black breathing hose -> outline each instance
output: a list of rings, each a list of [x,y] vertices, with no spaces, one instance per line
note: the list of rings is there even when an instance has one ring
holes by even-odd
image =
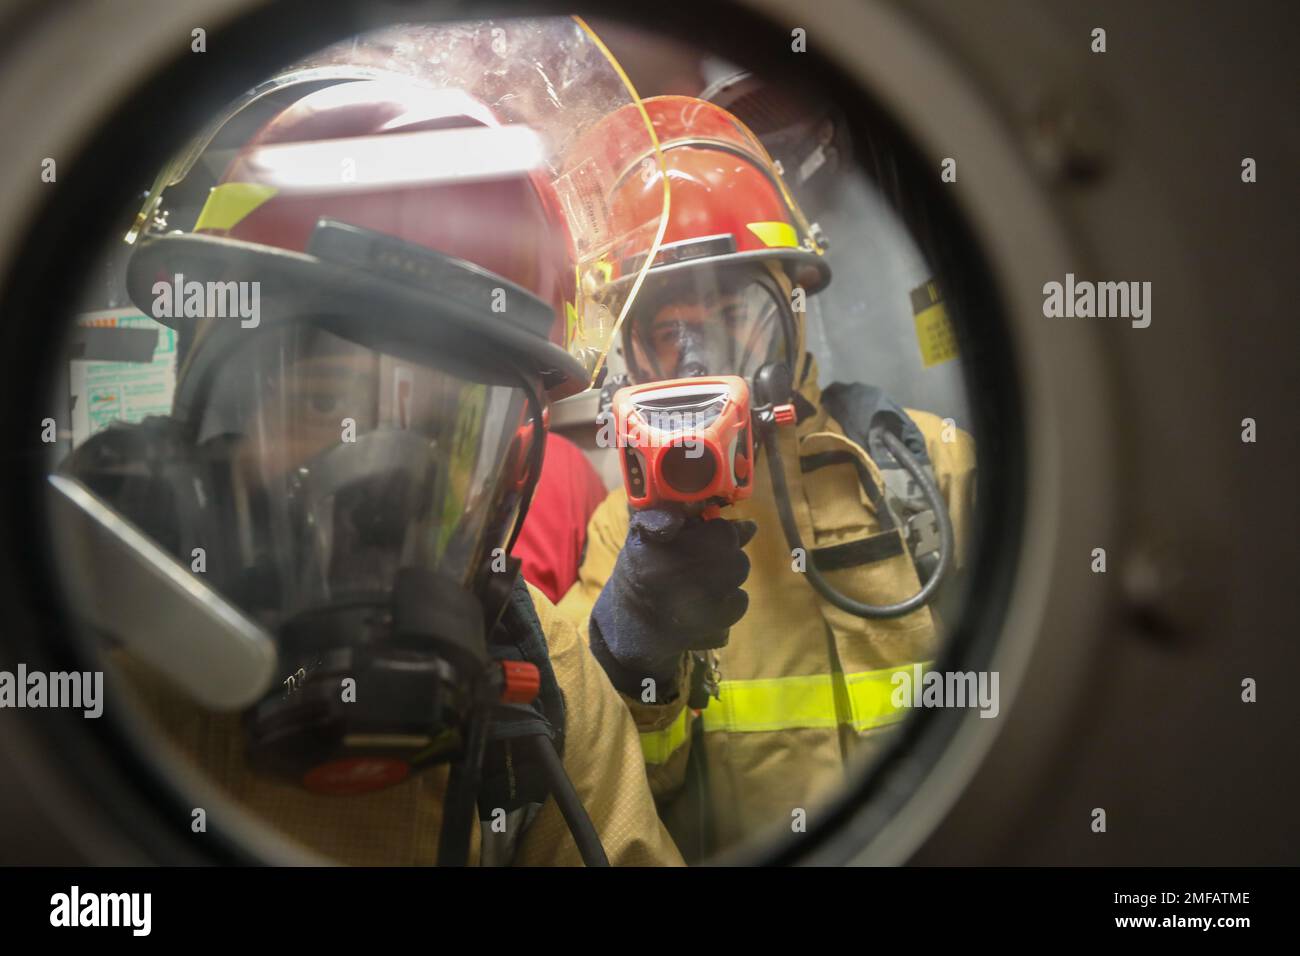
[[[540,765],[548,777],[555,800],[572,834],[584,864],[590,867],[597,866],[606,867],[610,865],[599,836],[583,804],[566,772],[550,738],[544,734],[536,734],[524,738],[534,747]]]
[[[486,746],[489,718],[487,706],[474,706],[469,720],[466,749],[463,759],[452,767],[445,795],[437,856],[437,866],[466,866],[468,862],[471,834],[476,819],[476,804]]]
[[[766,425],[765,432],[768,465],[782,527],[789,546],[802,551],[805,557],[805,573],[815,590],[836,607],[861,618],[874,619],[899,617],[926,605],[932,600],[949,568],[954,548],[954,533],[946,505],[937,487],[901,440],[886,428],[878,427],[871,430],[871,436],[881,438],[888,449],[922,489],[927,501],[933,510],[939,527],[940,540],[938,565],[919,591],[904,601],[887,605],[871,605],[854,600],[836,590],[822,575],[816,566],[811,553],[803,545],[791,505],[776,436],[776,425]]]

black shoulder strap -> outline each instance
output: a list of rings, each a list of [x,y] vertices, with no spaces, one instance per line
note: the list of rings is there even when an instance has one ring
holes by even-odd
[[[897,468],[897,464],[882,442],[871,440],[871,430],[882,425],[895,433],[922,465],[930,465],[925,437],[905,410],[877,387],[860,383],[834,383],[822,391],[822,404],[844,432],[847,437],[866,450],[879,468]]]

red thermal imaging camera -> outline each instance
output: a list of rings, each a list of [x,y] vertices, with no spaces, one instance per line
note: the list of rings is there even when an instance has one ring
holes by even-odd
[[[744,379],[735,375],[670,380],[625,387],[613,396],[613,411],[625,485],[631,506],[639,510],[669,501],[701,506],[705,518],[716,516],[720,506],[750,497],[752,493],[753,449],[749,387]]]

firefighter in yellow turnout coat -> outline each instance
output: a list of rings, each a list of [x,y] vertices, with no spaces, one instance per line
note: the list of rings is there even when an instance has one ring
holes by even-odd
[[[804,554],[785,535],[769,468],[770,449],[757,441],[753,496],[723,511],[724,521],[630,512],[624,490],[615,490],[593,515],[579,581],[560,603],[560,611],[591,626],[592,647],[635,717],[653,790],[665,820],[688,861],[733,845],[767,827],[787,826],[843,780],[848,763],[878,750],[884,735],[906,715],[894,704],[895,674],[934,659],[937,619],[927,601],[895,616],[865,618],[842,609],[817,592],[804,572],[810,562],[843,598],[877,607],[909,601],[935,571],[938,518],[950,521],[948,567],[957,567],[969,535],[975,471],[972,438],[936,415],[901,408],[867,385],[818,388],[816,364],[805,350],[798,289],[815,292],[830,279],[809,228],[761,146],[733,116],[710,104],[680,96],[646,100],[672,184],[671,214],[662,247],[623,334],[629,374],[638,382],[705,374],[737,374],[753,382],[767,363],[787,365],[797,423],[771,430],[763,442],[777,441],[785,489]],[[873,429],[885,422],[923,467],[944,503],[941,517]],[[640,176],[614,197],[614,214],[655,196],[656,177]]]

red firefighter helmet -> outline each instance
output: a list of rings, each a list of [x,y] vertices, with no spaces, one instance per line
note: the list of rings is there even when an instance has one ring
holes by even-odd
[[[613,221],[641,222],[651,219],[662,201],[662,178],[666,173],[671,189],[669,216],[662,242],[650,269],[654,275],[706,263],[715,266],[758,259],[779,261],[793,282],[814,293],[829,283],[830,270],[822,254],[825,243],[817,226],[809,224],[783,183],[779,169],[758,140],[736,116],[708,101],[686,96],[661,96],[642,101],[658,136],[664,169],[648,154],[628,164],[610,200]],[[613,262],[615,279],[631,277],[644,259],[644,250],[624,248]],[[641,120],[633,105],[619,110],[607,123],[636,125]]]
[[[145,236],[130,263],[128,282],[135,302],[148,302],[147,288],[178,275],[203,282],[256,273],[267,294],[289,288],[300,311],[306,286],[324,306],[339,296],[366,294],[372,303],[386,283],[399,298],[426,295],[437,318],[418,333],[434,342],[469,338],[539,375],[553,398],[585,387],[587,375],[564,350],[565,304],[573,300],[572,243],[552,185],[544,174],[542,148],[526,127],[502,123],[488,108],[461,90],[430,88],[407,77],[345,81],[308,94],[274,116],[238,154],[208,198],[192,232]]]
[[[784,185],[778,166],[743,122],[719,106],[692,96],[663,96],[642,101],[658,139],[658,154],[653,145],[627,153],[624,146],[643,119],[635,104],[618,109],[588,134],[587,152],[619,151],[619,174],[607,200],[614,231],[627,239],[610,249],[607,265],[611,295],[635,286],[638,275],[645,275],[641,290],[621,329],[625,358],[633,381],[643,382],[695,375],[752,375],[764,364],[775,361],[794,367],[802,350],[803,328],[794,311],[792,286],[816,293],[829,282],[830,271],[823,254],[826,243],[818,227],[809,223]],[[667,184],[669,204],[661,242],[656,249],[634,225],[654,220]]]

